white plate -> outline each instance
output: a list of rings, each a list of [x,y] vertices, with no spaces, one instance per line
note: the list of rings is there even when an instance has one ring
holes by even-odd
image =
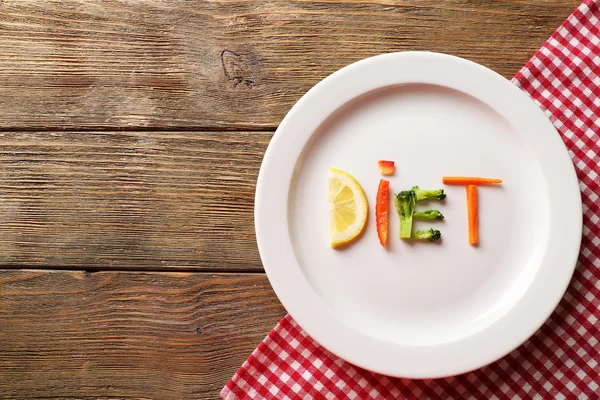
[[[316,341],[340,357],[356,365],[382,374],[412,378],[432,378],[453,375],[479,368],[509,353],[534,333],[554,310],[571,279],[579,250],[582,226],[581,200],[574,168],[559,135],[540,109],[514,85],[491,70],[464,59],[435,53],[408,52],[382,55],[357,62],[334,73],[312,88],[288,113],[273,138],[264,157],[258,180],[255,209],[256,232],[261,258],[273,288],[288,312]],[[417,185],[430,189],[444,187],[448,198],[442,203],[431,204],[447,217],[442,223],[419,223],[417,228],[434,225],[443,232],[441,244],[409,243],[398,240],[399,218],[391,204],[388,249],[379,246],[373,215],[377,187],[380,179],[376,164],[379,159],[395,160],[397,173],[390,179],[392,193]],[[370,216],[363,236],[342,251],[329,247],[328,168],[344,169],[360,181],[369,199]],[[474,248],[468,244],[465,187],[441,185],[443,175],[498,177],[505,182],[499,187],[480,187],[480,246]]]

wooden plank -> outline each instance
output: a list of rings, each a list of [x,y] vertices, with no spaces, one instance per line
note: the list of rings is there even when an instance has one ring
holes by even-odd
[[[262,271],[255,240],[253,218],[254,188],[262,157],[272,133],[225,131],[218,132],[5,132],[0,134],[0,268],[16,267],[90,269],[185,269]]]
[[[410,50],[430,50],[450,53],[477,61],[508,77],[513,76],[578,4],[581,0],[513,0],[490,2],[474,0],[339,1],[237,0],[222,2],[208,1],[76,0],[2,0],[0,7],[0,129],[79,129],[154,127],[161,128],[273,128],[303,93],[324,77],[343,66],[363,58],[386,52]]]
[[[0,271],[0,399],[82,398],[191,399],[217,398],[220,390],[239,367],[285,313],[263,274],[133,273],[106,272],[92,273],[66,271]]]

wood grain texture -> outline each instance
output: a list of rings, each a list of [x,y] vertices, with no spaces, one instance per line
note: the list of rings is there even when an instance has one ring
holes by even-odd
[[[262,157],[272,133],[267,132],[227,132],[0,132],[0,268],[143,269],[184,269],[262,271],[255,240],[253,218],[254,189]]]
[[[263,274],[128,273],[110,272],[90,273],[67,271],[0,271],[0,399],[112,398],[179,399],[216,399],[220,390],[265,336],[285,313],[276,298]]]
[[[299,97],[322,78],[343,66],[363,58],[386,52],[410,50],[433,50],[470,58],[511,78],[578,4],[580,0],[509,0],[492,2],[475,0],[338,1],[240,0],[225,1],[107,0],[2,0],[0,7],[0,129],[100,129],[148,127],[180,129],[198,128],[274,128]]]

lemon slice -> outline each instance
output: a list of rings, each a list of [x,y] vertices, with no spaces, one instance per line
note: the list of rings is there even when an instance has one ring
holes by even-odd
[[[330,168],[329,173],[329,188],[330,220],[331,246],[337,247],[348,243],[360,235],[366,224],[368,212],[368,204],[364,191],[356,179],[346,172],[335,168]]]

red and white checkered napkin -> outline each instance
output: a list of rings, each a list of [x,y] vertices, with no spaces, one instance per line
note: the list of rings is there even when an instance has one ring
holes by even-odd
[[[456,377],[433,380],[413,380],[390,378],[355,367],[330,353],[315,342],[288,315],[281,321],[237,372],[221,393],[222,399],[253,398],[260,399],[329,398],[384,399],[407,398],[509,398],[513,399],[546,398],[600,399],[600,177],[600,74],[600,0],[587,0],[573,13],[513,79],[514,83],[531,96],[550,118],[561,135],[576,167],[583,199],[584,220],[582,248],[573,279],[563,299],[551,317],[539,331],[523,345],[499,361],[482,369]]]

